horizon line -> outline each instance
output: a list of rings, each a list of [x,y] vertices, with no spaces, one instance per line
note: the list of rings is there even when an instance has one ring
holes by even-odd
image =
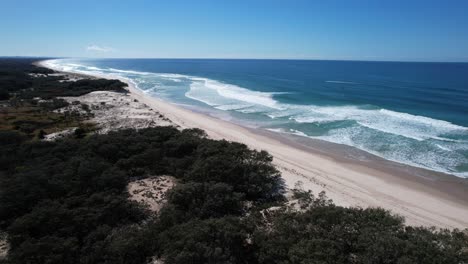
[[[361,62],[389,62],[412,63],[468,63],[468,60],[464,61],[441,61],[433,60],[435,61],[415,60],[377,60],[355,59],[342,59],[310,58],[237,58],[209,57],[78,57],[56,56],[38,56],[8,55],[0,55],[0,58],[26,58],[49,59],[96,59],[94,60],[103,59],[151,59],[186,60],[273,60],[296,61],[338,61]]]

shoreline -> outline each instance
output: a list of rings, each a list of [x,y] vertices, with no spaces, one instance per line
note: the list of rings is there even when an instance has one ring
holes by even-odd
[[[304,145],[291,138],[268,131],[248,128],[204,114],[189,110],[162,100],[158,98],[151,97],[140,90],[131,82],[125,79],[110,75],[90,75],[78,73],[84,76],[118,79],[127,83],[130,95],[161,113],[174,123],[184,128],[196,127],[204,130],[212,138],[244,143],[251,148],[268,151],[274,158],[273,162],[281,172],[287,186],[292,187],[298,181],[302,181],[304,189],[311,189],[315,195],[324,190],[337,205],[367,207],[382,207],[406,218],[406,223],[410,225],[436,226],[446,228],[468,228],[468,181],[458,177],[403,165],[394,166],[394,162],[372,158],[367,161],[355,161],[340,155],[340,147],[331,155],[332,151],[319,151],[320,146],[310,146]],[[48,67],[43,60],[36,63],[43,67]],[[417,177],[416,173],[421,173],[422,177]]]

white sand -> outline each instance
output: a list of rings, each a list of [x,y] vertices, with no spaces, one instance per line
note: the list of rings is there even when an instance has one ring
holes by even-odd
[[[67,112],[71,113],[76,112],[82,115],[91,115],[90,121],[98,125],[98,133],[106,133],[112,130],[128,128],[134,128],[138,129],[150,127],[176,125],[156,110],[141,102],[131,93],[126,94],[122,93],[107,91],[96,91],[77,97],[60,97],[71,104],[55,111],[58,112]],[[88,106],[88,111],[84,110],[82,106],[84,104]],[[46,139],[52,136],[47,134]],[[77,100],[80,104],[74,104]],[[60,133],[66,133],[65,130]]]
[[[414,225],[435,226],[445,228],[468,228],[468,203],[466,185],[460,187],[455,183],[451,182],[449,188],[459,188],[457,192],[463,192],[462,197],[453,195],[445,188],[438,188],[438,184],[423,181],[434,181],[434,179],[423,179],[416,177],[407,177],[387,170],[372,168],[358,164],[336,160],[318,153],[297,148],[280,140],[241,126],[188,110],[162,100],[148,96],[128,82],[132,97],[163,114],[173,122],[183,128],[196,127],[205,130],[210,138],[241,142],[255,149],[268,151],[274,158],[274,163],[281,172],[286,184],[292,188],[296,182],[302,181],[304,189],[310,189],[316,194],[323,190],[336,204],[344,206],[377,207],[382,207],[405,217],[407,224]],[[115,76],[96,76],[106,78],[115,78]],[[441,186],[447,183],[442,177]]]
[[[6,234],[2,233],[0,233],[0,261],[4,259],[5,259],[8,254],[9,249],[9,245],[6,238]]]
[[[160,211],[160,210],[167,201],[166,195],[169,190],[175,186],[176,180],[174,177],[168,176],[157,176],[153,177],[149,177],[144,179],[134,181],[129,183],[127,187],[128,192],[130,195],[130,200],[136,201],[148,206],[148,209],[156,213]]]

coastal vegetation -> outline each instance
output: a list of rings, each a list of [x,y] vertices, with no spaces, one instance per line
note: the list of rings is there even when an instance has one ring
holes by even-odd
[[[86,130],[55,141],[41,141],[40,131],[83,125],[86,116],[76,117],[73,122],[61,121],[44,124],[43,119],[49,120],[60,114],[52,111],[64,104],[56,97],[84,94],[90,91],[108,89],[124,92],[122,82],[95,79],[81,80],[80,84],[65,83],[50,70],[30,65],[30,60],[11,60],[0,61],[1,88],[7,94],[1,102],[2,111],[19,103],[20,107],[37,107],[40,114],[27,117],[35,122],[30,130],[25,130],[11,122],[24,112],[8,112],[9,118],[2,117],[0,129],[0,231],[5,233],[9,246],[8,255],[0,263],[147,263],[160,260],[166,263],[426,263],[468,263],[468,237],[466,231],[404,226],[404,219],[380,208],[346,208],[336,205],[322,193],[316,195],[302,189],[300,183],[288,194],[279,172],[272,164],[272,156],[264,151],[251,150],[244,144],[210,139],[199,129],[179,130],[173,127],[157,127],[137,130],[131,129],[113,131],[106,134],[93,134],[91,130]],[[126,185],[131,181],[160,175],[171,175],[177,179],[177,185],[167,193],[167,202],[157,214],[140,203],[130,200]],[[37,97],[51,101],[52,106],[31,103]],[[30,73],[41,73],[45,76],[31,77]]]
[[[127,85],[117,80],[95,79],[80,79],[71,82],[66,80],[63,74],[57,73],[49,69],[33,65],[34,59],[2,59],[0,62],[0,100],[1,104],[0,115],[0,130],[17,131],[22,135],[32,138],[40,138],[45,134],[60,131],[68,127],[78,127],[86,132],[93,131],[93,125],[88,123],[83,122],[88,117],[76,112],[69,112],[59,113],[53,110],[67,106],[68,102],[60,98],[62,96],[79,96],[94,91],[107,91],[126,92],[125,87]],[[82,108],[86,109],[87,105],[82,104]]]

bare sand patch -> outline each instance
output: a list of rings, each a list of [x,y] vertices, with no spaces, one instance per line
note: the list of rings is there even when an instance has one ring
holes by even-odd
[[[90,116],[90,121],[96,123],[99,129],[97,133],[106,133],[113,130],[129,128],[139,129],[158,126],[169,126],[175,124],[159,112],[140,101],[130,94],[108,91],[97,91],[76,97],[60,97],[71,104],[67,106],[54,111],[62,113],[68,112],[73,113],[73,112]]]
[[[9,247],[9,245],[7,241],[6,236],[5,234],[0,233],[0,260],[1,260],[5,259],[8,253]]]
[[[52,141],[56,140],[69,136],[69,135],[74,133],[74,131],[78,128],[74,127],[73,127],[57,132],[48,134],[44,136],[44,140],[47,141]]]
[[[175,186],[176,181],[174,177],[170,176],[157,176],[130,182],[127,187],[130,196],[130,200],[136,201],[145,204],[152,211],[158,213],[165,203],[166,203],[167,199],[166,195],[169,190]]]

